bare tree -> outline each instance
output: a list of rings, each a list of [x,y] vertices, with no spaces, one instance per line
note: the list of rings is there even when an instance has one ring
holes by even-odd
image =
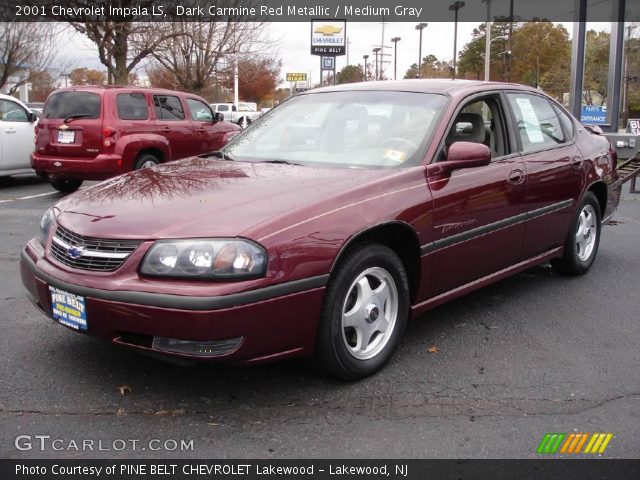
[[[173,33],[152,54],[158,65],[170,73],[179,88],[193,92],[201,92],[215,83],[217,77],[222,77],[221,70],[229,69],[235,58],[258,53],[266,43],[262,38],[264,24],[256,22],[244,22],[239,18],[222,19],[212,18],[206,22],[177,21],[168,25],[168,30],[163,34]]]
[[[51,66],[56,58],[56,39],[60,30],[58,25],[51,23],[37,23],[0,22],[0,88],[11,85],[7,93],[12,93],[18,90],[21,85],[37,82],[39,76],[51,70]]]

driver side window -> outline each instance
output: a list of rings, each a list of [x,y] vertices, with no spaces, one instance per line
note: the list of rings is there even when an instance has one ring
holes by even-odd
[[[7,122],[29,122],[29,117],[25,109],[18,104],[14,102],[7,100],[2,99],[0,102],[0,120]]]

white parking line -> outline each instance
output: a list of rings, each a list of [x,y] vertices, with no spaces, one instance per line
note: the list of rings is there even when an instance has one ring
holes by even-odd
[[[0,203],[4,203],[11,202],[19,200],[24,200],[55,194],[60,192],[54,191],[52,192],[47,192],[39,194],[21,197],[12,198],[8,199],[0,200]]]

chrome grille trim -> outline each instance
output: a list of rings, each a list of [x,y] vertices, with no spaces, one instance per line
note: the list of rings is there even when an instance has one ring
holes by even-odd
[[[70,267],[84,270],[110,272],[120,267],[124,262],[142,242],[137,240],[120,240],[102,239],[80,236],[58,224],[50,246],[50,255],[59,262]],[[70,254],[73,250],[74,255]]]

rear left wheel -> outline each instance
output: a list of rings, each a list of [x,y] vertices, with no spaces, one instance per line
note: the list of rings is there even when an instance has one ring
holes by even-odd
[[[64,179],[51,179],[50,183],[54,189],[64,193],[71,193],[77,190],[81,186],[83,182],[82,180]]]
[[[347,380],[356,380],[371,375],[387,363],[399,343],[407,322],[409,307],[408,279],[401,261],[395,253],[386,246],[369,244],[357,247],[348,253],[337,269],[327,288],[316,345],[314,362],[319,369],[332,376]]]

